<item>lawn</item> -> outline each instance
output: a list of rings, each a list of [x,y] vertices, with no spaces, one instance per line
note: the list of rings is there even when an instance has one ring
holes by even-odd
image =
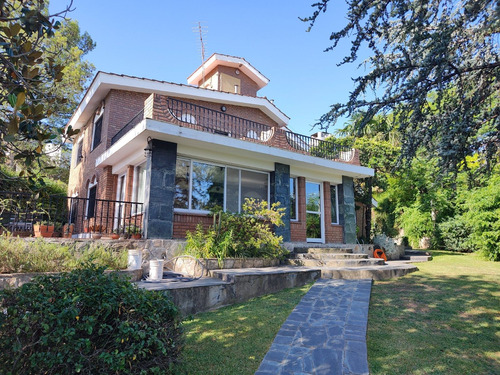
[[[400,279],[374,283],[371,294],[367,340],[369,365],[371,374],[500,374],[500,263],[487,262],[472,254],[462,254],[438,251],[432,251],[434,258],[431,262],[418,263],[419,271]]]
[[[399,279],[387,281],[378,281],[373,284],[368,325],[368,357],[371,374],[500,374],[500,263],[483,261],[474,255],[435,251],[433,261],[418,264],[420,271]],[[183,365],[178,369],[180,374],[254,374],[281,325],[311,285],[305,287],[287,290],[212,312],[200,314],[185,322],[186,342]]]

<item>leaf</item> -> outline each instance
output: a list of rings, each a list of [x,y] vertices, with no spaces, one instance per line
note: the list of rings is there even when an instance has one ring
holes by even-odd
[[[18,130],[19,130],[19,126],[17,118],[17,116],[15,116],[9,121],[8,130],[8,134],[11,135],[17,134]]]
[[[9,94],[7,97],[10,105],[12,106],[10,107],[15,107],[17,99],[17,96],[14,94]]]
[[[17,23],[15,24],[13,24],[10,28],[10,32],[12,36],[16,36],[20,32],[21,28],[21,25]]]
[[[20,92],[17,96],[17,98],[15,106],[17,108],[21,107],[24,103],[26,98],[26,96],[24,92]]]

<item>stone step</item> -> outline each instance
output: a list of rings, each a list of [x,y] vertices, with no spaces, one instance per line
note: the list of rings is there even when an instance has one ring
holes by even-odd
[[[428,255],[405,255],[401,257],[401,261],[402,260],[413,262],[426,262],[432,260],[432,256]]]
[[[373,266],[377,266],[384,265],[384,260],[382,259],[368,258],[370,259],[343,259],[329,260],[307,259],[290,259],[285,262],[290,265],[310,267],[352,267]]]
[[[420,250],[407,249],[406,251],[405,249],[405,255],[411,256],[415,255],[416,256],[429,256],[431,255],[429,252]]]
[[[294,250],[295,253],[302,253],[317,254],[338,253],[353,253],[353,249],[351,248],[329,247],[295,247]]]
[[[392,264],[390,263],[382,266],[349,267],[327,267],[321,269],[321,278],[328,279],[361,279],[384,280],[401,277],[407,274],[419,270],[416,266],[409,264]]]
[[[366,254],[339,253],[316,254],[306,253],[301,253],[297,254],[290,259],[309,259],[326,260],[349,259],[368,259],[368,255]]]

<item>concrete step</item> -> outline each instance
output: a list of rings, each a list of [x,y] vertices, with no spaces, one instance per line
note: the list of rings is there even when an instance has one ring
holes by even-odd
[[[294,250],[295,253],[301,253],[318,254],[339,253],[353,253],[353,249],[351,248],[325,247],[295,247]]]
[[[349,259],[368,259],[368,255],[366,254],[339,253],[331,254],[333,253],[321,254],[299,253],[301,254],[296,254],[290,259],[309,259],[326,260]]]
[[[393,264],[389,261],[387,265],[379,266],[351,267],[329,267],[321,269],[321,278],[328,279],[362,279],[385,280],[393,278],[401,277],[407,274],[419,270],[416,266],[408,264]]]
[[[403,260],[411,262],[426,262],[432,260],[432,256],[428,255],[405,255],[401,257],[401,260]]]
[[[406,251],[405,249],[405,255],[409,255],[409,256],[413,255],[420,256],[428,256],[432,255],[430,253],[426,251],[420,250],[407,249]]]
[[[368,258],[370,259],[327,259],[323,260],[317,259],[288,259],[285,264],[297,266],[314,267],[354,267],[371,266],[384,265],[384,260],[382,259]]]

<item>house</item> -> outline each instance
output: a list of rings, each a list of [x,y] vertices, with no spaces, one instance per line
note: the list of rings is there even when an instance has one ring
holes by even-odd
[[[76,205],[72,208],[74,217],[81,216],[88,222],[98,223],[105,219],[106,232],[132,221],[140,224],[145,238],[184,238],[187,230],[194,230],[198,223],[210,224],[209,210],[217,205],[227,211],[239,212],[245,197],[280,203],[285,208],[284,226],[275,230],[287,242],[353,243],[356,239],[355,209],[353,179],[373,176],[373,170],[360,165],[357,151],[338,147],[323,140],[291,132],[287,127],[289,118],[268,99],[256,95],[270,80],[243,58],[219,54],[214,54],[189,76],[187,85],[103,72],[97,74],[68,124],[81,131],[74,139],[68,194],[76,200],[84,202],[76,215]]]

